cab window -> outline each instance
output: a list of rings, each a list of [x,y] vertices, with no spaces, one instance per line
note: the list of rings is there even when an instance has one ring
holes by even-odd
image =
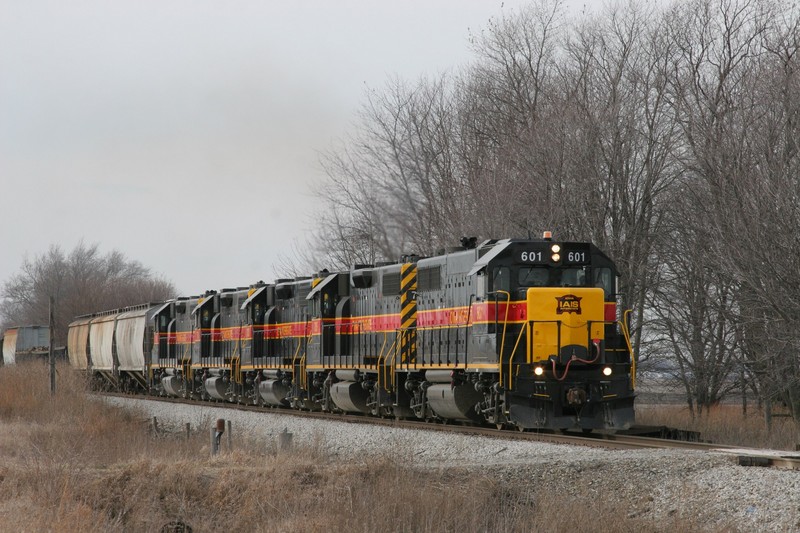
[[[593,286],[603,288],[606,296],[613,295],[615,291],[614,290],[613,280],[614,278],[610,268],[596,268],[593,272]]]
[[[500,290],[508,292],[510,291],[510,267],[495,267],[492,271],[492,290],[495,291],[501,291]]]
[[[561,270],[560,286],[567,287],[577,287],[586,286],[586,273],[584,269],[580,268],[569,268]]]
[[[521,287],[543,287],[548,285],[549,273],[548,269],[539,267],[520,267],[518,275],[518,285]]]

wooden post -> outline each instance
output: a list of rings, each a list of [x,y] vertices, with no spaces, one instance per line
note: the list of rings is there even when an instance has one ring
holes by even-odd
[[[225,430],[225,419],[217,419],[216,422],[215,427],[213,427],[211,431],[212,443],[212,455],[218,455],[221,443],[221,438]]]
[[[227,420],[227,431],[228,433],[227,438],[227,442],[228,452],[230,453],[232,450],[232,422],[231,420]]]
[[[189,439],[190,441],[191,428],[191,424],[189,423],[185,423],[185,433],[187,442]]]

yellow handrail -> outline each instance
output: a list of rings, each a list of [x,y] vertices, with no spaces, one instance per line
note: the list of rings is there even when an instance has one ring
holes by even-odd
[[[630,335],[627,323],[627,316],[633,311],[629,309],[624,312],[622,321],[620,324],[629,352],[631,363],[631,389],[635,391],[636,381],[636,362],[630,339]]]
[[[292,358],[291,367],[291,369],[294,373],[294,368],[296,360],[300,352],[300,350],[302,346],[302,340],[298,339],[298,345],[295,353]],[[282,364],[281,366],[287,366]]]
[[[300,361],[301,383],[302,387],[306,390],[308,390],[307,383],[307,374],[305,371],[305,364],[307,353],[304,353]]]
[[[523,334],[526,330],[526,328],[520,328],[520,332],[511,353],[511,356],[509,357],[508,366],[509,375],[508,384],[508,390],[512,390],[512,371],[513,355],[516,351],[520,340]],[[502,374],[502,368],[501,370],[501,376]]]
[[[499,290],[495,293],[506,295],[507,299],[506,312],[505,312],[503,332],[502,337],[500,350],[499,367],[500,372],[499,381],[499,385],[503,386],[502,366],[504,350],[505,335],[507,327],[507,319],[510,306],[510,293],[506,291]],[[495,307],[495,317],[498,310]],[[497,306],[497,301],[495,301],[495,305]]]
[[[384,332],[384,341],[382,345],[377,358],[378,381],[377,385],[380,390],[381,380],[382,367],[381,362],[384,357],[384,349],[388,340],[388,336],[387,332]]]
[[[193,370],[191,358],[183,357],[181,363],[185,380],[191,383],[193,380]]]
[[[390,352],[392,355],[391,363],[387,366],[389,367],[390,379],[392,390],[394,390],[395,384],[395,371],[394,364],[396,353],[395,347],[397,343],[396,337],[395,339],[387,352],[387,357]]]
[[[241,384],[241,379],[239,370],[240,366],[240,357],[235,356],[235,351],[230,363],[231,373],[235,383]]]
[[[398,337],[404,334],[402,331],[398,331],[396,335],[390,350],[392,352],[392,356],[390,364],[392,371],[391,376],[392,374],[392,386],[394,389],[395,383],[395,374],[394,370],[395,366],[395,361],[399,350],[402,345],[402,341],[400,344],[400,347],[398,347]]]

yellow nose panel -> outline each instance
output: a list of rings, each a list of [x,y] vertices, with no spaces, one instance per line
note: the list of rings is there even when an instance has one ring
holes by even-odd
[[[532,330],[532,341],[529,345],[529,361],[533,362],[545,360],[552,355],[557,355],[561,346],[578,345],[588,349],[591,340],[604,340],[604,291],[600,288],[574,287],[549,287],[547,288],[529,288],[527,292],[527,319]]]

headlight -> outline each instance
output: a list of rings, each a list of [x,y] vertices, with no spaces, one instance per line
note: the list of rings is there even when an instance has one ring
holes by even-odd
[[[612,372],[612,368],[609,366],[607,366],[603,368],[602,372],[604,376],[611,376]]]
[[[560,251],[560,245],[556,244],[555,244],[551,246],[551,251],[554,253],[559,253]]]
[[[555,254],[552,254],[551,258],[553,262],[559,262],[560,260],[561,259],[559,254],[557,253],[553,253]]]
[[[544,372],[544,368],[540,366],[536,366],[535,368],[534,366],[534,374],[537,376],[542,376]]]

